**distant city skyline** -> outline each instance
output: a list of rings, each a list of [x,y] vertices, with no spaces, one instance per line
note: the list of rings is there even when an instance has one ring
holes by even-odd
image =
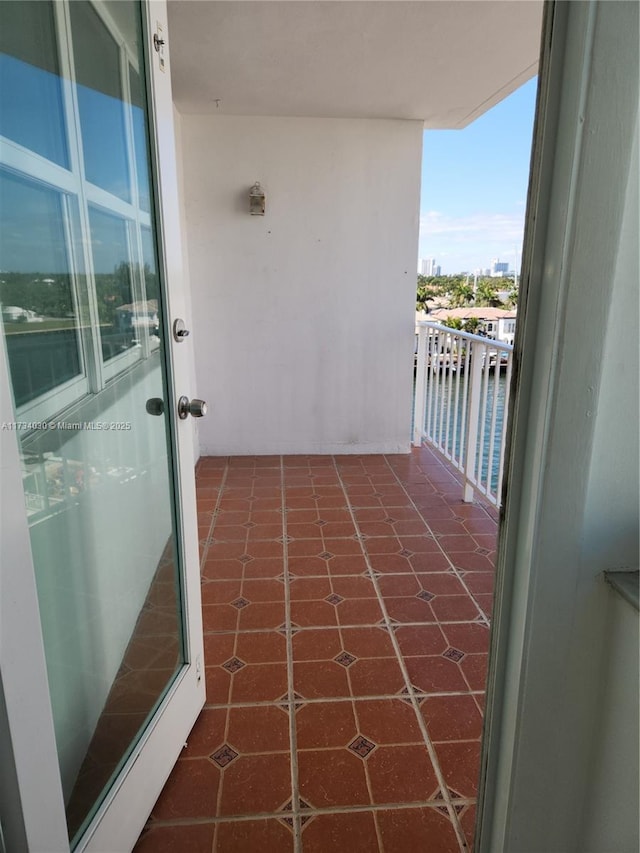
[[[435,259],[444,275],[490,268],[492,260],[498,258],[519,274],[529,173],[537,81],[536,76],[463,130],[424,131],[420,216],[419,259]]]

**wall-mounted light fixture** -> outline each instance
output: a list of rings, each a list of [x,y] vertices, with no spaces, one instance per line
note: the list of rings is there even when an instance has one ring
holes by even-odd
[[[249,192],[249,211],[251,215],[265,215],[265,194],[259,182],[255,182]]]

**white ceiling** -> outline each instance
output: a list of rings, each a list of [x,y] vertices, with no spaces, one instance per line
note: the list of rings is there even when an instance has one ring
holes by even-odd
[[[179,112],[257,115],[383,118],[423,120],[426,128],[462,128],[534,75],[537,69],[542,11],[542,0],[310,0],[169,0],[169,34],[174,98]]]

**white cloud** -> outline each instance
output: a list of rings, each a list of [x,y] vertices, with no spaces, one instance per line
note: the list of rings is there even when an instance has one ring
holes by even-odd
[[[454,216],[432,210],[422,214],[420,218],[420,257],[434,257],[443,265],[443,271],[454,272],[489,266],[491,259],[497,257],[508,260],[513,267],[516,250],[520,256],[524,226],[524,211],[505,214],[499,214],[476,212],[461,216]]]

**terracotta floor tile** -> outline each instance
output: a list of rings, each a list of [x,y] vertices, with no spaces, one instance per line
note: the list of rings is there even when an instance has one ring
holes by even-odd
[[[252,523],[256,525],[248,530],[248,534],[249,550],[251,550],[252,543],[258,540],[274,540],[283,535],[283,530],[282,519],[280,518],[278,523],[272,523],[266,524],[256,523],[252,516]]]
[[[229,700],[231,681],[231,674],[219,666],[205,666],[206,700],[208,704],[226,704]]]
[[[282,574],[284,568],[283,559],[279,557],[273,558],[255,558],[244,564],[244,579],[264,578],[263,579],[275,578]]]
[[[216,542],[209,544],[208,559],[217,559],[222,560],[237,559],[245,553],[244,541],[238,542]]]
[[[405,662],[411,683],[418,689],[426,693],[449,692],[467,692],[467,686],[458,664],[438,655],[421,657],[406,657]]]
[[[226,709],[213,709],[203,708],[187,739],[187,744],[181,753],[181,758],[208,757],[223,742],[224,738],[227,715]]]
[[[447,785],[463,797],[476,798],[477,792],[480,763],[480,740],[472,741],[444,742],[435,745],[436,754]]]
[[[228,729],[226,740],[234,749],[242,754],[257,753],[271,753],[284,751],[289,752],[289,713],[276,705],[265,705],[256,707],[233,707],[229,709]]]
[[[336,606],[338,620],[341,625],[375,625],[384,617],[378,601],[376,598],[352,598],[345,599]]]
[[[438,551],[427,553],[418,553],[410,557],[408,561],[413,571],[417,573],[429,573],[433,572],[438,573],[447,572],[450,568],[450,563],[447,557]]]
[[[361,575],[367,568],[367,564],[365,559],[361,553],[340,553],[335,547],[335,542],[333,545],[325,541],[327,548],[327,552],[335,555],[328,562],[328,570],[332,577],[340,575]],[[352,543],[360,550],[359,542]],[[345,543],[349,543],[349,540],[344,540]]]
[[[488,652],[489,644],[489,629],[478,623],[465,623],[461,624],[446,624],[441,627],[450,645],[466,653],[484,653]]]
[[[332,593],[332,587],[328,576],[323,577],[296,577],[290,584],[290,595],[291,601],[312,600],[322,600]]]
[[[289,556],[288,563],[289,572],[297,577],[310,576],[323,576],[328,574],[328,570],[327,561],[316,555],[320,553],[317,547],[314,547],[314,556],[301,556],[293,557]]]
[[[286,526],[287,535],[295,539],[303,539],[322,540],[322,528],[316,524],[312,523],[301,524],[299,523],[289,523],[287,520],[287,528]]]
[[[478,609],[472,598],[466,594],[461,595],[439,595],[430,601],[430,605],[434,613],[437,620],[441,622],[456,622],[471,621],[478,617]]]
[[[433,655],[440,654],[447,649],[448,643],[439,626],[434,624],[426,624],[426,625],[398,627],[395,633],[402,654],[406,656],[425,655]]]
[[[178,818],[206,818],[215,816],[218,790],[220,779],[220,771],[207,759],[196,758],[196,759],[178,761],[171,773],[152,811],[152,816],[159,820],[170,820]]]
[[[283,582],[275,579],[245,579],[242,584],[242,597],[252,602],[283,602],[285,595],[285,586]]]
[[[256,602],[242,608],[239,612],[238,630],[242,631],[256,629],[274,629],[279,627],[285,620],[285,609],[284,602]]]
[[[374,657],[394,657],[394,647],[387,629],[380,626],[373,627],[343,628],[341,632],[344,649],[358,658]]]
[[[310,629],[297,631],[293,637],[293,661],[316,660],[333,660],[342,650],[342,640],[337,629]]]
[[[301,627],[326,626],[333,626],[337,625],[337,616],[335,606],[325,601],[291,601],[291,618],[293,622]]]
[[[460,552],[456,553],[452,553],[451,558],[453,565],[465,571],[472,571],[495,572],[495,563],[486,556],[478,553],[470,552]]]
[[[400,803],[423,802],[429,799],[439,786],[425,745],[380,746],[371,752],[367,759],[374,803]]]
[[[316,750],[302,751],[298,754],[298,770],[300,797],[315,808],[334,806],[364,805],[370,803],[363,760],[353,752],[347,749]]]
[[[382,555],[399,554],[403,547],[398,538],[394,536],[389,536],[368,538],[364,540],[365,549],[370,557],[377,555]]]
[[[491,617],[493,612],[494,598],[494,594],[478,594],[474,594],[474,598],[484,613],[487,617]]]
[[[358,853],[375,853],[379,850],[374,817],[372,812],[359,811],[353,812],[320,815],[315,818],[303,828],[302,845],[304,853]]]
[[[394,620],[400,623],[431,623],[437,620],[428,602],[414,596],[413,597],[391,598],[389,597],[385,598],[385,603],[389,617]]]
[[[369,578],[362,576],[346,576],[335,574],[331,574],[331,581],[334,592],[345,598],[376,598],[376,590],[374,584]]]
[[[468,695],[429,696],[421,705],[421,712],[427,724],[428,731],[432,741],[468,740],[479,739],[482,733],[482,717],[472,696]]]
[[[422,588],[436,595],[456,595],[465,593],[464,587],[456,575],[450,571],[426,573],[418,573],[416,577]]]
[[[291,797],[291,775],[289,754],[277,753],[269,755],[241,755],[226,766],[223,772],[220,815],[247,815],[277,812]]]
[[[210,666],[223,663],[233,655],[235,644],[235,634],[231,633],[227,634],[210,634],[204,633],[204,643],[205,665]]]
[[[397,553],[370,553],[369,558],[371,566],[375,571],[384,574],[396,574],[409,575],[413,574],[413,569],[407,557]]]
[[[246,551],[249,555],[256,559],[269,558],[282,558],[283,554],[283,547],[280,542],[264,540],[265,541],[253,541],[248,543]]]
[[[440,553],[439,543],[441,544],[442,540],[437,540],[428,535],[421,536],[404,536],[398,537],[402,548],[406,549],[416,554]]]
[[[459,665],[469,685],[472,690],[484,690],[486,685],[488,664],[488,655],[482,654],[468,654],[460,661]]]
[[[231,702],[249,702],[274,701],[284,695],[287,691],[287,668],[285,664],[249,664],[234,673],[231,691]]]
[[[313,662],[302,661],[294,664],[294,690],[301,696],[308,699],[342,697],[350,697],[350,689],[346,669],[335,661]]]
[[[387,574],[377,578],[377,582],[384,599],[388,598],[410,596],[415,596],[422,588],[417,577],[412,574]]]
[[[409,851],[433,851],[433,853],[459,853],[459,847],[456,835],[448,816],[432,808],[425,807],[413,809],[382,810],[376,813],[384,846],[385,853],[409,853]]]
[[[201,823],[148,828],[137,847],[144,853],[183,850],[187,853],[240,853],[257,850],[273,853],[293,852],[293,832],[275,813],[291,799],[291,773],[288,754],[290,717],[278,702],[287,691],[287,639],[280,630],[286,620],[285,597],[291,604],[294,690],[302,697],[295,715],[301,798],[313,808],[346,807],[346,813],[313,815],[303,826],[302,851],[376,853],[380,835],[385,853],[459,850],[449,818],[432,808],[386,808],[370,813],[365,767],[370,774],[376,804],[422,803],[438,790],[414,706],[396,696],[406,687],[391,637],[400,645],[412,684],[426,695],[420,706],[450,789],[469,798],[475,794],[489,631],[476,620],[478,606],[490,613],[495,573],[493,563],[497,526],[482,506],[463,504],[461,484],[427,447],[405,455],[330,457],[237,457],[201,460],[198,467],[199,527],[204,553],[202,598],[205,641],[207,701],[158,806],[167,821],[212,820],[220,783],[222,816],[274,814],[274,818],[223,821]],[[222,772],[208,757],[226,742],[240,753]],[[377,745],[364,760],[346,747],[359,734]],[[460,816],[469,838],[473,833],[474,806],[465,806]],[[392,636],[383,626],[378,590],[396,627]],[[157,635],[164,611],[155,607],[146,626]],[[464,654],[458,662],[441,656],[449,646]],[[221,666],[235,657],[244,664],[232,674]],[[351,510],[366,538],[357,540]],[[280,578],[287,571],[290,578],[289,597]],[[464,584],[451,569],[452,563],[465,573]],[[375,581],[365,573],[370,565],[379,573]],[[291,540],[282,546],[283,521]],[[435,596],[428,601],[416,597],[423,590]],[[332,594],[344,599],[334,604],[325,601]],[[289,512],[280,514],[284,496]],[[241,598],[250,604],[233,606]]]
[[[477,810],[475,804],[471,804],[460,814],[460,822],[468,844],[469,850],[473,850],[474,844],[475,830],[476,814]]]
[[[284,635],[276,631],[260,632],[238,633],[237,638],[236,653],[239,658],[246,663],[286,663],[286,639]]]
[[[359,724],[359,731],[366,737],[378,745],[389,744],[423,743],[423,736],[413,706],[405,701],[398,699],[385,699],[381,700],[358,700],[353,703]]]
[[[218,542],[246,542],[247,538],[247,529],[241,525],[235,525],[218,522],[214,525],[213,537]]]
[[[134,849],[134,853],[176,853],[176,851],[184,851],[184,853],[211,853],[214,834],[214,824],[192,824],[173,826],[163,826],[151,827],[142,834]]]
[[[211,557],[208,552],[202,571],[203,577],[212,580],[237,579],[242,578],[243,572],[243,563],[235,559],[220,559]]]
[[[359,659],[349,667],[349,675],[351,682],[353,697],[364,697],[374,695],[394,695],[405,686],[403,675],[395,658],[374,658],[372,659]]]
[[[348,701],[334,701],[334,702],[306,704],[296,712],[297,745],[298,750],[313,749],[332,747],[347,747],[355,738],[358,733],[352,702]]]
[[[216,604],[226,604],[231,602],[239,597],[241,592],[242,582],[239,578],[235,580],[213,581],[202,584],[201,592],[203,605]]]
[[[254,850],[263,853],[291,853],[294,844],[292,831],[278,819],[268,819],[245,821],[228,821],[219,824],[217,828],[216,843],[212,853],[249,853]],[[175,848],[175,853],[191,853],[185,848]]]

